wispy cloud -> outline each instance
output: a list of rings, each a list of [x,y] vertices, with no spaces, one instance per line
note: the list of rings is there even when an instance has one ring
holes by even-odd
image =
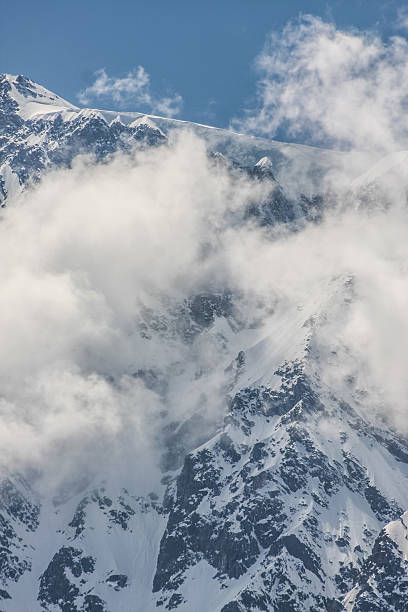
[[[183,99],[178,93],[162,96],[157,96],[152,92],[150,75],[146,71],[142,65],[131,71],[124,77],[109,77],[104,67],[94,73],[94,82],[89,86],[79,93],[77,97],[81,104],[87,105],[96,100],[103,99],[110,99],[121,107],[132,103],[137,106],[148,107],[150,111],[172,117],[180,113],[183,103]]]
[[[399,7],[397,11],[397,19],[395,24],[396,28],[400,30],[404,30],[408,31],[408,9],[404,7]]]
[[[408,141],[408,42],[404,37],[396,36],[385,42],[375,33],[339,29],[333,24],[311,16],[303,16],[298,23],[291,23],[280,33],[272,33],[255,63],[260,74],[258,86],[258,108],[249,111],[243,121],[234,121],[242,130],[242,123],[247,130],[274,136],[280,129],[300,140],[362,150],[374,149],[385,152],[399,148],[405,148]]]

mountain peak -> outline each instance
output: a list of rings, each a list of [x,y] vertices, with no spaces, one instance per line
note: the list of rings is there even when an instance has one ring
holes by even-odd
[[[76,107],[64,99],[45,88],[39,85],[24,75],[13,75],[5,73],[0,75],[0,96],[8,101],[14,112],[19,115],[24,119],[30,119],[37,115],[40,115],[61,110],[76,110]]]
[[[165,135],[162,131],[149,115],[142,115],[130,123],[129,127],[137,127],[141,125],[144,125],[149,127],[150,128],[157,130],[162,134]]]
[[[253,169],[254,174],[260,177],[266,178],[267,177],[273,180],[276,180],[273,171],[274,165],[272,161],[268,156],[264,156],[256,163]]]
[[[254,166],[260,170],[268,171],[272,171],[273,167],[273,164],[271,160],[268,156],[263,156]]]

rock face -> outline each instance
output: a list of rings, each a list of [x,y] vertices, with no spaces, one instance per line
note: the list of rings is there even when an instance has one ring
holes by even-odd
[[[175,419],[163,410],[159,440],[161,451],[161,485],[146,495],[122,480],[120,472],[78,477],[78,483],[51,499],[35,491],[35,475],[26,479],[15,473],[2,476],[0,487],[0,609],[9,612],[33,611],[146,612],[160,610],[235,612],[408,611],[408,500],[408,440],[365,411],[360,392],[351,379],[344,398],[326,385],[319,372],[320,356],[314,341],[319,316],[338,316],[324,303],[313,303],[285,314],[285,320],[272,316],[268,328],[244,318],[237,307],[237,297],[228,290],[213,290],[186,297],[183,301],[143,310],[136,329],[148,347],[159,338],[172,348],[176,341],[183,349],[184,360],[176,359],[167,372],[147,366],[131,372],[165,407],[177,389],[181,399],[198,389],[199,400],[194,410]],[[159,146],[167,141],[161,127],[140,119],[108,121],[106,113],[79,109],[23,77],[3,76],[0,80],[0,195],[4,203],[13,190],[39,179],[46,167],[69,166],[77,152],[92,153],[99,160],[118,150],[128,151],[132,146]],[[270,197],[246,211],[263,225],[318,220],[324,203],[319,198],[291,200],[276,180],[273,160],[264,158],[256,165],[214,154],[214,163],[231,164],[231,172],[245,172],[255,181],[268,181]],[[211,342],[218,357],[216,372],[194,363],[195,347],[202,341]],[[209,402],[217,373],[218,418],[206,418],[202,409]],[[340,309],[351,299],[349,280],[337,278],[332,289],[341,296]],[[282,325],[288,333],[282,340]]]
[[[302,326],[305,349],[273,371],[273,385],[262,377],[262,363],[256,366],[260,382],[248,380],[258,349],[244,345],[226,374],[230,381],[223,423],[209,424],[206,431],[194,416],[189,427],[198,427],[203,437],[190,452],[180,433],[177,459],[164,461],[162,494],[142,497],[110,480],[98,486],[84,484],[81,490],[58,500],[37,502],[25,482],[5,480],[2,486],[2,603],[5,610],[35,609],[48,610],[153,610],[158,609],[239,611],[254,610],[406,610],[407,578],[407,519],[402,510],[408,505],[408,442],[389,430],[378,429],[352,405],[333,395],[317,378],[311,348],[314,333]],[[220,309],[221,297],[189,299],[196,335],[216,332],[216,326],[231,319],[230,306]],[[150,388],[162,396],[167,394],[157,373],[143,373]],[[148,327],[149,335],[169,333],[170,322],[165,330]],[[174,435],[186,424],[182,423],[170,428]],[[166,444],[173,449],[176,439],[169,435]],[[196,313],[197,302],[201,304],[200,317]],[[209,302],[214,310],[209,317]]]
[[[345,609],[363,612],[388,610],[408,610],[408,514],[404,513],[400,518],[386,525],[375,540],[371,553],[365,561],[358,576],[356,585],[344,600]]]
[[[305,359],[285,363],[276,373],[280,383],[273,388],[262,385],[244,386],[231,395],[222,428],[197,449],[187,453],[180,468],[168,472],[163,498],[140,497],[124,489],[117,491],[112,483],[80,492],[58,506],[45,502],[35,505],[25,484],[5,480],[2,486],[2,601],[4,610],[19,610],[30,601],[31,609],[56,610],[151,610],[158,609],[241,611],[252,610],[405,610],[407,602],[407,520],[401,509],[408,504],[406,483],[407,465],[399,456],[408,450],[408,444],[389,433],[385,439],[349,405],[316,387]]]
[[[167,525],[161,542],[153,589],[161,594],[159,602],[168,605],[175,600],[186,603],[185,593],[195,567],[200,564],[208,569],[205,591],[212,604],[208,609],[237,610],[340,610],[342,597],[372,568],[371,545],[376,551],[380,545],[374,540],[384,522],[398,515],[406,502],[405,495],[395,500],[393,489],[379,490],[370,479],[372,449],[378,445],[374,432],[354,414],[352,409],[334,398],[326,401],[314,391],[305,371],[305,364],[289,363],[279,372],[282,383],[277,391],[262,387],[241,389],[232,399],[224,430],[205,445],[187,457],[176,481]],[[382,460],[403,472],[405,467],[387,451]],[[329,422],[333,428],[329,441],[326,430],[321,429],[321,422]],[[406,570],[398,565],[394,581],[406,575]],[[354,609],[403,609],[395,598],[395,607],[386,607]],[[392,548],[383,541],[387,554],[392,554]]]
[[[166,140],[161,130],[153,124],[139,123],[135,126],[125,125],[118,119],[110,122],[98,111],[85,109],[81,110],[22,76],[0,75],[0,200],[4,203],[7,198],[29,182],[36,182],[47,168],[68,167],[77,154],[92,154],[98,159],[102,159],[119,150],[128,151],[134,146],[155,146]]]
[[[40,508],[36,502],[29,485],[21,479],[4,478],[0,486],[0,502],[1,506],[0,525],[0,572],[3,586],[12,583],[17,583],[24,573],[31,570],[31,564],[28,544],[25,540],[38,529]],[[0,594],[1,598],[6,599],[11,598],[6,590],[2,590]]]

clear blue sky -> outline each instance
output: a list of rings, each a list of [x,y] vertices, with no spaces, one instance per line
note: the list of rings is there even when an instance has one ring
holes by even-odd
[[[375,28],[385,36],[392,33],[391,24],[395,21],[397,8],[405,3],[392,0],[334,0],[330,2],[314,0],[208,0],[204,3],[187,0],[0,0],[0,72],[22,73],[75,103],[77,92],[89,85],[96,70],[104,67],[110,76],[121,77],[138,65],[142,65],[151,76],[153,88],[160,93],[169,88],[180,93],[185,100],[181,118],[226,127],[232,117],[240,115],[254,93],[256,76],[252,66],[254,58],[261,49],[267,32],[282,28],[287,21],[304,12],[334,20],[339,27]],[[100,107],[115,106],[104,102]]]

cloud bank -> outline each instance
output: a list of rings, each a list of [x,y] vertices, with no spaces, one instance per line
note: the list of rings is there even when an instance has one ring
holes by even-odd
[[[243,224],[240,214],[252,199],[263,199],[263,187],[240,175],[232,176],[208,157],[204,143],[196,136],[184,133],[167,147],[136,153],[134,156],[119,155],[107,164],[94,165],[91,160],[79,159],[72,169],[51,173],[40,185],[5,211],[0,224],[2,316],[0,320],[1,464],[21,468],[24,464],[40,469],[47,465],[48,478],[69,474],[78,461],[103,466],[103,456],[108,462],[126,443],[141,465],[140,474],[150,474],[159,457],[157,446],[162,410],[167,410],[173,420],[188,418],[197,409],[214,418],[223,418],[226,377],[224,367],[234,359],[235,353],[226,347],[225,329],[221,334],[203,334],[188,345],[166,328],[174,304],[200,292],[232,290],[237,298],[242,320],[249,322],[261,313],[262,330],[274,351],[274,337],[284,324],[292,334],[285,312],[303,312],[318,317],[312,339],[320,375],[341,395],[353,393],[346,381],[354,376],[356,389],[370,389],[378,411],[385,406],[401,431],[407,428],[405,354],[408,340],[408,230],[407,208],[333,211],[319,225],[312,224],[293,234],[278,225],[272,233],[249,223]],[[134,373],[155,371],[168,387],[164,405],[160,395]],[[147,339],[140,333],[147,312],[156,327],[164,332]],[[58,465],[58,475],[49,476],[49,466]],[[254,297],[266,306],[256,313]]]
[[[399,191],[389,206],[378,206],[379,191],[370,178],[364,207],[357,192],[350,189],[347,204],[327,211],[323,221],[292,233],[284,226],[263,229],[242,219],[248,203],[266,198],[265,186],[210,160],[203,141],[186,131],[173,138],[167,146],[115,157],[104,165],[79,157],[71,169],[55,171],[1,214],[0,235],[2,314],[0,321],[0,433],[1,463],[4,467],[47,469],[47,478],[56,481],[86,466],[113,464],[127,447],[132,454],[132,471],[153,482],[152,467],[159,462],[158,443],[164,410],[170,419],[183,420],[197,410],[216,419],[223,415],[226,386],[225,368],[245,345],[229,340],[227,329],[205,332],[188,344],[172,331],[179,328],[177,305],[196,293],[229,290],[236,295],[242,321],[250,324],[262,314],[261,329],[271,354],[285,333],[303,334],[303,321],[313,316],[312,353],[320,378],[340,396],[363,403],[366,410],[387,415],[399,431],[408,432],[406,363],[408,288],[408,215],[404,188]],[[396,98],[391,100],[390,85],[404,74],[405,43],[397,38],[386,45],[371,35],[341,32],[317,19],[308,18],[284,31],[282,50],[273,58],[270,45],[260,59],[267,78],[261,87],[263,105],[260,113],[248,118],[248,125],[270,133],[286,120],[295,134],[305,130],[357,148],[365,144],[377,152],[397,145],[404,135],[402,80],[396,84]],[[403,157],[393,167],[393,179],[405,180]],[[157,331],[148,338],[141,331],[147,322]],[[146,373],[157,382],[156,390],[146,383]],[[287,313],[303,313],[292,322]],[[339,84],[344,85],[344,96],[339,96]],[[278,73],[276,84],[269,77]]]
[[[269,36],[262,52],[255,61],[260,75],[257,94],[259,103],[257,109],[249,112],[243,122],[235,120],[233,125],[272,137],[280,130],[302,142],[315,143],[337,148],[385,153],[407,148],[408,130],[408,42],[405,37],[395,36],[384,42],[376,33],[338,29],[334,24],[306,14],[297,22],[289,23],[281,33],[274,32]]]
[[[227,225],[224,213],[242,208],[249,195],[250,186],[242,179],[231,179],[225,169],[215,166],[209,159],[203,142],[187,133],[181,136],[168,146],[137,153],[133,156],[117,155],[110,163],[95,165],[92,159],[78,158],[72,169],[55,171],[3,212],[0,229],[2,315],[1,320],[0,414],[2,425],[0,430],[1,464],[11,466],[52,464],[51,457],[69,447],[79,456],[93,447],[96,453],[125,432],[133,431],[135,454],[146,449],[144,462],[151,460],[155,424],[163,407],[156,393],[150,391],[135,372],[155,370],[167,377],[177,363],[188,363],[190,369],[185,376],[194,378],[196,371],[215,369],[217,351],[209,338],[187,347],[179,338],[169,337],[148,341],[139,333],[143,318],[153,311],[160,320],[165,320],[169,307],[210,285],[225,286],[225,266],[221,258],[202,254],[219,250],[219,240]],[[198,382],[192,390],[182,392],[186,405],[181,405],[177,389],[173,394],[174,418],[202,400],[203,390]],[[216,375],[212,383],[208,378],[203,388],[217,386]],[[67,470],[72,458],[71,451],[67,459]]]
[[[121,108],[130,104],[134,104],[136,109],[140,106],[149,108],[151,112],[164,115],[170,118],[179,114],[183,105],[183,99],[180,94],[176,93],[166,96],[157,96],[152,92],[150,75],[146,71],[143,66],[139,65],[136,69],[131,71],[124,77],[109,77],[104,68],[95,72],[94,77],[94,82],[78,94],[78,99],[81,104],[87,105],[95,101],[102,100],[112,101]]]

